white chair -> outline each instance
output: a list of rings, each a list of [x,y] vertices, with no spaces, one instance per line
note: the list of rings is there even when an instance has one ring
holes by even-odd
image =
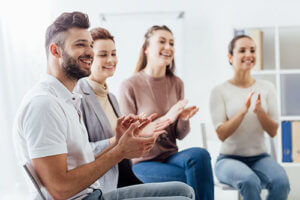
[[[34,170],[33,166],[29,163],[27,163],[23,165],[24,168],[27,174],[32,182],[34,186],[38,192],[40,196],[43,200],[46,200],[46,198],[43,193],[42,191],[45,190],[45,189],[40,180],[38,176]]]
[[[215,178],[214,179],[214,183],[216,187],[220,189],[226,191],[224,190],[231,191],[237,191],[238,199],[239,200],[241,200],[242,199],[240,194],[238,190],[234,188],[229,185],[221,183]],[[200,123],[202,135],[203,147],[204,148],[207,150],[208,150],[207,142],[206,127],[205,123],[201,122],[203,123]],[[273,159],[277,160],[276,153],[276,151],[274,141],[271,137],[269,137],[270,147],[270,154]]]

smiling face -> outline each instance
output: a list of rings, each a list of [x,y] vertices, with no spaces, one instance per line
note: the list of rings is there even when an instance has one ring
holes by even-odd
[[[252,69],[256,62],[256,46],[253,40],[249,38],[245,37],[235,41],[234,49],[233,50],[232,55],[230,54],[228,55],[229,59],[229,60],[232,65],[236,70],[240,70],[247,71]]]
[[[66,38],[64,42],[64,48],[62,48],[62,55],[60,60],[61,65],[64,71],[69,78],[77,80],[83,77],[90,75],[90,71],[93,60],[94,52],[93,54],[92,46],[93,42],[90,34],[87,29],[76,28],[72,28],[67,31]]]
[[[145,51],[145,53],[147,57],[147,63],[151,63],[157,66],[161,66],[165,67],[171,63],[174,57],[174,39],[173,35],[169,31],[163,30],[158,30],[153,32],[152,36],[150,37],[148,41],[148,45]]]
[[[93,52],[94,50],[94,61],[92,65],[91,71],[92,71],[91,75],[91,79],[99,83],[104,84],[107,78],[113,76],[116,69],[117,61],[118,63],[116,52],[115,43],[110,39],[99,39],[94,42]]]

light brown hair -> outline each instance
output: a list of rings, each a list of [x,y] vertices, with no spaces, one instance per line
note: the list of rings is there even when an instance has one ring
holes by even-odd
[[[140,53],[136,67],[135,72],[136,73],[142,70],[146,67],[147,63],[147,58],[145,52],[149,44],[149,40],[155,31],[162,30],[164,30],[169,32],[172,34],[173,34],[171,30],[165,25],[160,26],[156,25],[154,25],[147,31],[144,37],[145,39],[141,49]],[[166,71],[166,75],[172,76],[174,74],[175,68],[175,64],[174,57],[172,61],[169,65],[168,64]]]
[[[90,30],[91,35],[93,40],[95,41],[101,39],[107,40],[105,39],[112,40],[114,42],[115,42],[114,40],[114,36],[112,36],[110,32],[106,29],[99,27],[95,28],[94,28]]]

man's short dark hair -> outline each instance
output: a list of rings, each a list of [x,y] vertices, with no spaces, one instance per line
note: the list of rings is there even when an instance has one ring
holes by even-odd
[[[56,43],[57,45],[63,48],[65,39],[64,34],[68,29],[73,28],[77,28],[88,29],[90,26],[88,15],[80,12],[72,12],[70,13],[66,12],[64,13],[63,13],[47,28],[46,33],[46,38],[45,42],[46,54],[48,58],[49,48],[49,47],[52,42]]]

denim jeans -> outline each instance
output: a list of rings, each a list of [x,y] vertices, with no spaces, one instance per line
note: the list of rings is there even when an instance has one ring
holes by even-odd
[[[220,154],[217,160],[215,168],[215,172],[216,176],[220,182],[230,185],[235,188],[239,190],[244,200],[260,200],[261,189],[264,188],[268,190],[267,200],[287,200],[290,189],[289,182],[287,175],[285,171],[276,161],[271,158],[268,154],[265,153],[257,156],[248,157],[224,155]]]
[[[211,159],[209,153],[205,149],[199,148],[190,148],[183,151],[177,153],[171,156],[164,162],[145,161],[138,163],[133,166],[133,170],[137,177],[145,183],[156,182],[179,181],[186,183],[192,187],[195,192],[196,200],[214,200],[214,187],[212,170],[211,165]]]
[[[178,182],[168,182],[166,183],[158,183],[140,184],[132,186],[124,187],[105,193],[101,196],[101,191],[97,190],[87,196],[82,200],[194,200],[195,198],[194,192],[192,188],[184,183]]]

